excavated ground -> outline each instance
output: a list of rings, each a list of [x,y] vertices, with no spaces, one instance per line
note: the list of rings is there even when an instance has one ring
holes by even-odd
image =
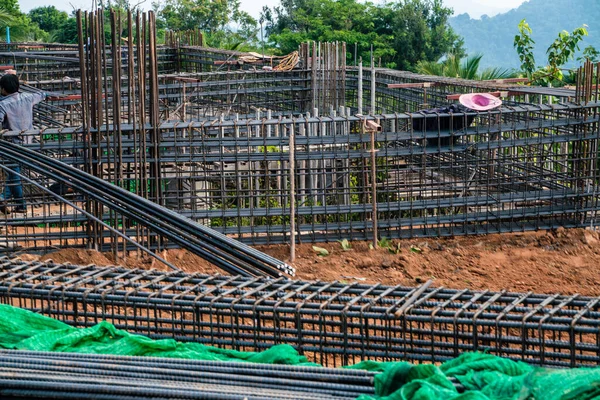
[[[311,243],[297,246],[296,260],[293,264],[297,270],[297,279],[312,280],[375,283],[412,286],[433,278],[435,286],[462,289],[486,289],[496,291],[504,289],[511,291],[524,292],[578,294],[592,296],[600,296],[600,237],[597,231],[578,229],[559,229],[550,231],[434,239],[395,240],[377,249],[370,249],[368,242],[351,242],[352,249],[343,249],[339,242],[316,244],[330,252],[325,256],[320,256]],[[41,256],[25,255],[21,258],[35,258],[80,264],[113,265],[112,254],[104,254],[88,250],[65,249]],[[196,256],[184,250],[170,250],[162,253],[167,260],[187,272],[219,273],[218,269]],[[133,256],[118,262],[126,267],[167,269],[162,264]],[[258,246],[263,251],[285,261],[289,257],[289,247],[285,245]]]

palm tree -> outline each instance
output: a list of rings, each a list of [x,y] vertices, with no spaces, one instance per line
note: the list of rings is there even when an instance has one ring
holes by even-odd
[[[23,33],[27,28],[18,23],[20,22],[16,16],[12,14],[4,8],[0,7],[0,36],[5,34],[6,27],[10,27],[10,34],[13,40],[20,40],[25,38],[25,35]]]
[[[0,7],[0,26],[6,26],[13,22],[15,18],[14,17],[13,15],[9,13],[6,9]]]
[[[467,79],[472,80],[480,80],[503,79],[516,76],[515,72],[509,69],[505,69],[497,67],[493,68],[487,68],[480,72],[479,67],[483,54],[477,54],[463,58],[453,54],[448,54],[444,60],[440,62],[422,61],[417,64],[417,72],[423,74]]]

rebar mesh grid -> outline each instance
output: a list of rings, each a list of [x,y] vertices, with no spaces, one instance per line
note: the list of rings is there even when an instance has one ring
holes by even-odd
[[[362,70],[362,85],[357,84],[360,70],[346,68],[344,44],[305,44],[299,48],[299,68],[288,71],[244,70],[249,66],[226,63],[245,54],[191,46],[172,48],[156,46],[153,14],[127,15],[128,41],[125,46],[112,28],[114,39],[109,46],[94,28],[107,23],[105,13],[78,14],[82,40],[76,48],[41,48],[12,58],[30,63],[23,71],[41,72],[29,87],[63,95],[36,112],[36,124],[47,129],[23,133],[35,142],[30,148],[57,159],[243,241],[254,244],[306,241],[352,240],[508,232],[596,224],[598,175],[598,90],[562,90],[516,87],[499,82],[481,83],[374,68]],[[76,245],[119,251],[127,250],[114,233],[97,227],[90,233],[89,219],[53,194],[66,195],[69,201],[125,235],[143,236],[137,227],[126,222],[120,214],[90,203],[85,194],[20,164],[20,168],[30,181],[26,186],[27,199],[32,206],[25,217],[13,214],[0,215],[0,226],[6,231],[6,240],[25,249],[40,250]],[[420,113],[423,107],[446,106],[457,92],[506,90],[509,96],[501,110],[485,113]],[[81,78],[54,75],[65,60],[79,68]],[[576,102],[544,105],[532,102],[556,101],[555,97]],[[386,86],[400,83],[428,86],[391,89]],[[109,23],[113,29],[121,19],[112,12]],[[586,68],[586,80],[595,76],[591,63]],[[10,48],[1,55],[9,63]],[[89,47],[89,42],[107,45]]]
[[[375,236],[393,238],[477,234],[588,226],[595,223],[598,206],[598,103],[592,102],[587,105],[516,106],[489,113],[447,115],[398,114],[359,118],[350,116],[162,123],[156,134],[123,124],[118,135],[103,127],[100,133],[102,151],[91,158],[81,130],[75,128],[47,129],[40,134],[31,132],[40,141],[28,147],[80,169],[92,162],[97,168],[98,176],[138,195],[149,198],[199,222],[251,244],[280,243],[289,240],[291,218],[296,222],[296,233],[302,241],[351,240],[369,240]],[[51,195],[41,195],[31,187],[26,195],[33,205],[27,221],[17,215],[0,216],[0,225],[15,227],[6,237],[26,248],[62,246],[59,241],[86,237],[85,219]],[[41,186],[64,192],[80,205],[84,206],[84,193],[69,193],[68,185],[62,186],[43,174],[33,174],[22,164],[23,171]],[[449,119],[463,128],[433,131],[415,130],[415,124],[448,124]],[[120,226],[120,219],[104,209],[97,216],[114,227]],[[153,175],[150,168],[157,160],[158,166]],[[289,147],[291,135],[295,138],[293,148]],[[290,170],[290,158],[295,160],[295,167]],[[293,197],[295,208],[293,215],[290,202]],[[381,132],[370,128],[378,123]]]
[[[349,365],[362,360],[405,360],[413,362],[442,362],[468,351],[483,351],[517,360],[549,366],[591,366],[600,364],[600,299],[575,295],[569,296],[443,289],[430,287],[429,283],[415,288],[396,286],[294,281],[279,279],[229,277],[118,268],[104,268],[21,261],[4,257],[0,259],[0,302],[36,311],[78,327],[91,326],[105,319],[122,329],[156,338],[172,338],[246,351],[258,351],[280,343],[290,344],[311,360],[329,366]]]

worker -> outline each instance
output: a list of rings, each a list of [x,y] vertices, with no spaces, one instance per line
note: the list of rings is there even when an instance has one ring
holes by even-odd
[[[42,92],[36,93],[23,93],[19,92],[19,80],[14,70],[0,77],[0,93],[3,97],[0,98],[0,118],[3,130],[10,130],[2,135],[2,139],[7,140],[20,145],[32,143],[32,136],[21,135],[23,131],[33,130],[33,106],[45,99],[46,95]],[[26,213],[26,204],[23,192],[23,187],[21,177],[21,170],[20,165],[16,164],[6,165],[10,171],[5,171],[6,179],[4,193],[0,194],[0,213],[7,214],[9,210],[6,203],[10,198],[14,199],[16,206],[12,211],[18,213]],[[20,132],[20,134],[15,134],[15,131]]]

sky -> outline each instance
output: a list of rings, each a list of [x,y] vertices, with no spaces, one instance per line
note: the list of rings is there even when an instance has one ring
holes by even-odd
[[[445,5],[454,9],[455,15],[461,14],[466,12],[473,18],[478,18],[484,14],[490,16],[507,11],[518,6],[526,0],[444,0]],[[279,4],[279,0],[241,0],[241,8],[257,18],[263,6],[274,6]],[[92,0],[55,0],[51,2],[59,9],[69,12],[75,9],[90,9],[92,5]],[[31,9],[41,5],[39,0],[19,0],[20,7],[23,12],[27,12]],[[142,7],[147,9],[151,8],[152,0],[146,0]]]

